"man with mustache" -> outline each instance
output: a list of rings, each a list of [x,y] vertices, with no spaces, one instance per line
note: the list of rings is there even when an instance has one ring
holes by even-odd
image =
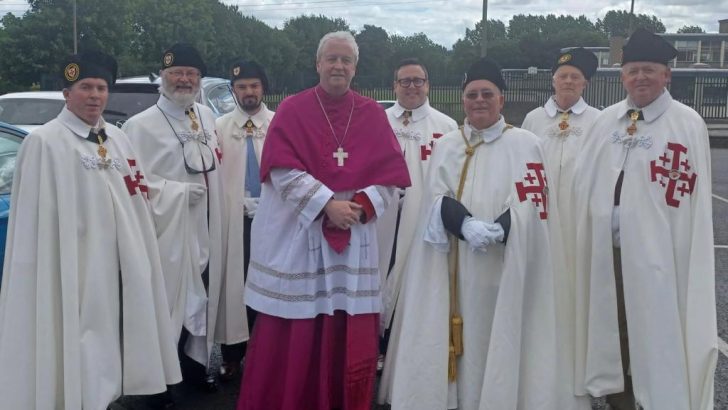
[[[599,62],[593,53],[583,48],[574,48],[559,54],[552,67],[552,85],[555,93],[544,105],[529,112],[521,126],[539,136],[545,159],[544,163],[550,189],[551,211],[558,211],[562,241],[554,244],[556,249],[564,255],[566,268],[557,273],[562,275],[562,280],[566,285],[560,288],[563,292],[557,300],[559,312],[557,318],[560,331],[564,336],[564,368],[573,369],[576,358],[573,354],[576,334],[573,285],[575,281],[574,262],[574,252],[576,245],[576,229],[572,196],[575,164],[580,155],[589,155],[581,151],[588,133],[600,111],[588,105],[582,97],[583,92],[592,76],[596,71]],[[582,376],[566,369],[563,378],[581,398],[583,407],[590,408],[588,396],[579,383],[575,383],[575,378]]]
[[[118,396],[159,393],[181,379],[164,287],[164,281],[150,205],[159,191],[146,182],[145,171],[125,134],[115,126],[104,121],[102,115],[117,74],[117,63],[113,57],[99,52],[87,52],[67,58],[61,66],[66,104],[57,117],[26,136],[18,153],[13,184],[3,281],[0,294],[0,406],[4,409],[74,409],[105,410]]]
[[[150,181],[163,184],[160,202],[155,206],[154,213],[171,315],[178,340],[184,379],[208,390],[215,390],[215,377],[207,375],[212,345],[216,343],[237,343],[247,339],[248,331],[243,314],[244,305],[242,297],[243,264],[228,265],[224,199],[221,169],[222,154],[215,131],[215,117],[209,108],[195,102],[200,88],[201,78],[206,75],[206,66],[195,48],[185,43],[176,43],[162,54],[160,97],[156,104],[128,120],[124,127],[148,172],[147,177]]]
[[[559,379],[559,336],[556,331],[555,282],[551,223],[558,223],[550,213],[543,159],[537,136],[507,124],[502,114],[506,84],[495,61],[485,58],[472,63],[463,82],[462,102],[466,116],[464,126],[439,138],[429,169],[430,176],[423,200],[422,222],[415,237],[421,239],[413,244],[398,307],[402,320],[393,372],[392,408],[400,410],[570,409],[575,398]]]
[[[637,28],[623,48],[621,79],[628,98],[604,109],[594,124],[576,166],[575,188],[576,244],[576,308],[579,332],[576,354],[583,358],[581,369],[584,389],[593,396],[604,396],[613,409],[663,409],[704,410],[714,408],[714,373],[718,357],[715,294],[715,275],[711,185],[711,157],[706,124],[697,112],[672,98],[666,87],[671,78],[669,63],[679,52],[660,36]]]
[[[251,236],[251,225],[260,200],[261,186],[259,172],[259,165],[266,134],[274,114],[263,102],[263,97],[269,90],[268,79],[264,70],[257,62],[241,60],[232,65],[230,72],[230,79],[237,106],[235,110],[217,119],[216,123],[220,144],[225,156],[225,167],[223,171],[223,179],[226,191],[228,214],[228,243],[237,245],[228,255],[228,260],[237,265],[242,265],[247,278]],[[245,353],[247,336],[241,343],[221,346],[223,361],[220,370],[220,376],[223,381],[233,379],[240,369],[240,363]],[[246,313],[248,329],[254,325],[255,311],[251,308],[246,306]],[[242,292],[244,284],[238,283],[234,286],[228,285],[228,291]]]

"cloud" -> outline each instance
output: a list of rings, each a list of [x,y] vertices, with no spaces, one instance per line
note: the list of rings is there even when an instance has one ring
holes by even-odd
[[[449,48],[482,18],[482,0],[462,0],[457,2],[444,0],[231,0],[221,0],[226,4],[237,5],[244,15],[251,15],[271,26],[281,28],[286,20],[302,14],[324,15],[328,17],[345,19],[352,29],[359,31],[366,24],[381,27],[391,34],[410,35],[423,32],[434,42]],[[708,32],[717,32],[719,18],[728,18],[728,0],[635,0],[635,13],[654,15],[664,23],[668,32],[673,32],[685,25],[698,25]],[[514,15],[523,14],[566,14],[574,16],[584,15],[593,22],[602,17],[610,10],[629,10],[631,0],[564,0],[557,2],[550,0],[488,0],[488,18],[500,20],[507,24]],[[0,15],[10,11],[20,15],[27,7],[22,0],[0,0]]]

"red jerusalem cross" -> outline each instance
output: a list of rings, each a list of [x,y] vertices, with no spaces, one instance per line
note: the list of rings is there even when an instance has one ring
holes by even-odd
[[[422,161],[426,161],[432,153],[432,149],[434,146],[434,140],[439,138],[444,134],[440,133],[433,133],[432,137],[433,141],[430,141],[430,143],[425,145],[421,145],[420,147],[421,151],[421,159]],[[429,148],[428,147],[429,144]]]
[[[134,176],[128,175],[124,176],[124,180],[126,184],[129,193],[132,197],[137,194],[137,189],[142,193],[145,198],[148,194],[148,186],[141,181],[145,178],[137,168],[136,170],[136,160],[132,159],[127,159],[130,169]]]
[[[519,199],[523,203],[529,196],[539,212],[539,217],[543,220],[547,219],[547,186],[543,163],[526,163],[527,171],[523,181],[516,182],[516,187]]]
[[[222,162],[223,154],[219,147],[216,147],[215,149],[215,153],[218,159],[219,164],[220,163]]]
[[[663,155],[658,158],[659,162],[663,165],[658,165],[656,160],[651,161],[650,166],[650,173],[652,182],[658,181],[658,176],[660,176],[659,182],[661,186],[666,187],[665,199],[668,206],[679,208],[680,204],[680,200],[675,198],[676,190],[682,198],[687,194],[691,194],[694,190],[697,174],[692,171],[687,158],[682,158],[682,154],[687,154],[687,148],[681,144],[673,143],[667,143],[667,149]],[[673,154],[669,157],[670,150]]]

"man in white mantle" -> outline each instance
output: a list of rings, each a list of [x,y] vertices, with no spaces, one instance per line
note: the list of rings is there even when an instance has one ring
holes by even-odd
[[[181,379],[149,202],[154,190],[146,182],[144,170],[126,135],[113,125],[105,122],[102,116],[117,70],[117,62],[111,57],[97,51],[71,56],[63,65],[65,106],[58,117],[35,130],[24,139],[17,157],[0,300],[0,406],[4,409],[72,409],[105,410],[118,396],[160,393]]]
[[[695,111],[673,99],[666,88],[672,74],[667,63],[677,55],[677,50],[660,37],[645,30],[637,29],[623,48],[621,78],[628,95],[626,99],[605,109],[594,124],[577,167],[575,186],[575,202],[577,222],[576,253],[578,329],[583,329],[576,354],[584,358],[583,383],[592,396],[608,395],[607,400],[614,409],[704,410],[713,408],[714,373],[718,357],[714,278],[714,244],[713,240],[710,151],[706,124]]]
[[[398,307],[402,318],[396,358],[393,365],[392,408],[400,410],[434,410],[453,409],[468,410],[537,409],[560,410],[573,407],[574,396],[559,376],[559,342],[556,331],[555,289],[553,240],[549,224],[558,222],[551,213],[542,155],[537,137],[531,133],[508,125],[501,113],[506,85],[497,64],[490,59],[480,59],[469,68],[464,81],[462,99],[467,120],[461,129],[447,134],[438,140],[429,169],[430,177],[423,201],[422,221],[412,248]]]
[[[235,110],[217,119],[216,124],[219,140],[225,159],[223,173],[228,219],[228,242],[233,248],[228,254],[228,261],[236,266],[243,266],[246,278],[250,252],[251,226],[260,198],[261,188],[259,166],[266,134],[274,113],[263,103],[263,97],[269,90],[268,78],[264,70],[257,62],[250,60],[240,60],[233,64],[230,71],[230,79],[237,106]],[[245,356],[246,342],[221,346],[223,360],[220,370],[220,376],[223,381],[231,380],[239,372],[241,359]],[[247,318],[248,330],[254,325],[255,311],[251,308],[246,306],[247,312],[239,312]],[[243,292],[242,286],[234,291]]]
[[[244,306],[241,290],[243,285],[243,266],[237,265],[227,266],[227,227],[223,224],[225,207],[221,172],[222,156],[215,130],[215,117],[209,108],[195,102],[200,86],[201,78],[206,75],[206,66],[195,48],[185,43],[177,43],[163,53],[162,60],[160,96],[156,104],[129,119],[123,127],[139,155],[141,162],[147,170],[149,180],[163,186],[160,200],[155,205],[154,214],[171,314],[176,334],[179,339],[184,380],[210,390],[214,389],[215,381],[206,374],[213,343],[239,343],[247,338],[248,331],[243,314]]]
[[[377,226],[380,249],[380,270],[383,276],[383,309],[380,319],[384,335],[383,347],[388,357],[387,362],[392,363],[396,350],[387,348],[389,337],[398,337],[398,320],[393,320],[396,313],[396,306],[403,281],[403,274],[418,223],[424,187],[427,183],[427,172],[436,140],[446,133],[457,129],[457,123],[451,118],[430,106],[428,98],[430,83],[428,72],[424,64],[414,58],[408,58],[401,61],[394,70],[394,91],[397,98],[396,104],[386,110],[387,117],[401,147],[408,169],[412,185],[401,192],[399,201],[392,201],[389,208],[379,219]],[[389,394],[391,381],[391,365],[385,367],[378,392],[380,402],[384,402]]]

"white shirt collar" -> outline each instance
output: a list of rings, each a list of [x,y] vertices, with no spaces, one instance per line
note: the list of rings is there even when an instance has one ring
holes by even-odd
[[[649,123],[657,119],[669,108],[673,100],[668,90],[664,89],[662,94],[651,103],[641,109],[645,121]],[[629,96],[620,102],[617,111],[617,118],[619,119],[626,116],[628,111],[634,109],[638,109]]]
[[[411,121],[416,122],[421,120],[425,118],[429,115],[430,111],[429,99],[427,97],[425,101],[421,106],[409,111],[412,111]],[[391,107],[391,111],[397,119],[403,116],[404,112],[408,110],[401,106],[398,101]]]
[[[236,105],[235,113],[233,119],[238,128],[242,128],[249,118],[252,121],[256,128],[260,129],[264,124],[267,119],[267,115],[266,114],[268,110],[266,104],[261,102],[260,108],[252,117],[247,113],[238,105]]]
[[[483,130],[477,130],[471,126],[466,118],[464,122],[464,130],[466,138],[470,141],[474,138],[478,138],[478,135],[486,143],[490,143],[496,140],[502,135],[506,125],[504,117],[501,115],[498,121],[489,127]],[[474,141],[472,142],[476,143],[479,141]]]
[[[559,113],[564,111],[555,103],[554,95],[544,104],[544,109],[549,117],[553,118]],[[587,109],[588,105],[581,96],[578,101],[569,109],[573,114],[579,115],[583,113]]]
[[[161,93],[157,103],[157,104],[162,111],[166,114],[180,121],[184,120],[186,118],[185,109],[192,107],[194,103],[189,107],[182,107],[177,104]]]
[[[78,136],[82,138],[87,138],[92,128],[99,128],[105,125],[105,123],[101,117],[95,127],[93,127],[87,124],[64,106],[58,117],[59,121],[71,131]]]

